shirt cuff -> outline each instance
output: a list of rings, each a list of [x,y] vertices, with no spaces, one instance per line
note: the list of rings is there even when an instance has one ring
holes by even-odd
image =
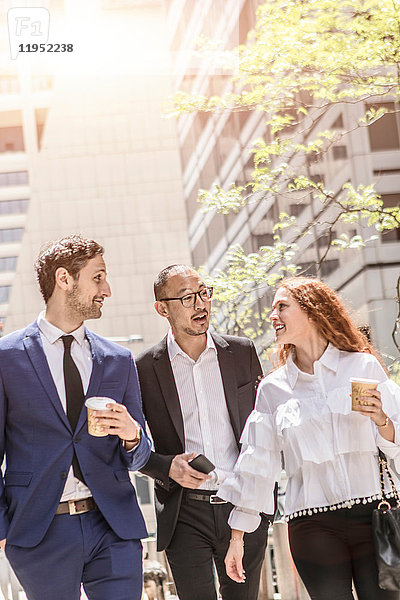
[[[228,524],[230,525],[231,529],[235,529],[249,533],[255,531],[258,527],[261,521],[261,517],[259,513],[252,512],[248,511],[235,507],[231,512],[228,520]]]

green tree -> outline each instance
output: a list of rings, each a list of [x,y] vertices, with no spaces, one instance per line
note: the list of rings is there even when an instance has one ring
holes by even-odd
[[[213,275],[212,279],[221,309],[217,318],[223,329],[258,337],[265,332],[266,310],[257,309],[257,300],[266,286],[275,285],[286,275],[300,272],[298,261],[298,245],[306,235],[317,239],[322,226],[328,242],[316,260],[317,275],[321,275],[328,254],[373,243],[376,235],[365,239],[360,235],[341,235],[335,238],[334,229],[338,222],[372,227],[378,233],[400,227],[400,206],[386,207],[370,182],[355,187],[348,181],[339,191],[330,189],[312,176],[312,166],[328,151],[356,129],[369,127],[399,109],[398,103],[400,88],[400,0],[268,0],[258,8],[255,30],[249,34],[248,43],[232,52],[219,51],[224,65],[236,64],[237,69],[232,79],[232,90],[218,98],[180,92],[174,96],[171,114],[199,111],[262,111],[265,115],[265,136],[253,141],[254,169],[250,180],[240,187],[233,183],[226,189],[216,186],[209,190],[199,190],[199,200],[205,209],[225,213],[239,210],[248,202],[262,202],[273,196],[285,197],[296,194],[296,202],[310,207],[312,216],[307,223],[300,224],[295,217],[282,212],[274,227],[274,244],[260,248],[259,252],[246,255],[238,245],[228,251],[225,269]],[[360,110],[352,122],[334,129],[325,129],[322,125],[325,115],[338,104],[358,106]],[[392,336],[399,351],[399,318]],[[201,46],[206,54],[216,47],[204,39]]]

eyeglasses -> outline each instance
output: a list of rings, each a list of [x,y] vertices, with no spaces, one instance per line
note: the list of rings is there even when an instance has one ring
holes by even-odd
[[[213,293],[213,287],[205,287],[199,291],[185,295],[185,296],[173,298],[163,298],[159,300],[162,301],[180,300],[181,304],[186,308],[194,307],[196,303],[196,297],[199,296],[199,298],[205,302],[211,300]]]

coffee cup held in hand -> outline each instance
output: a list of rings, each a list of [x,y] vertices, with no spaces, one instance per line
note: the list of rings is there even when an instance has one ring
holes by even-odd
[[[364,395],[367,390],[376,389],[379,382],[378,380],[357,378],[355,377],[350,379],[352,387],[352,395],[351,393],[352,401],[352,410],[358,410],[364,405],[371,405],[372,403],[360,400],[360,397]]]
[[[102,427],[100,423],[96,423],[94,415],[94,411],[99,410],[113,410],[107,408],[107,404],[116,403],[113,399],[105,397],[92,397],[85,400],[85,405],[87,409],[88,431],[89,434],[96,437],[104,437],[109,434],[105,432],[100,428]]]

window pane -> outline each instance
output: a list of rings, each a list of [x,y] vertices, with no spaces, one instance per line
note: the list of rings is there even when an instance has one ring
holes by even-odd
[[[17,126],[13,127],[2,127],[0,130],[0,152],[11,152],[24,151],[23,130],[21,126]]]
[[[348,158],[347,157],[347,150],[346,146],[342,145],[338,146],[333,147],[333,156],[334,160],[339,160]]]
[[[382,201],[384,207],[391,207],[400,206],[400,193],[396,194],[386,194],[381,196]],[[398,228],[393,230],[381,233],[381,239],[383,243],[394,242],[400,242],[400,228]]]
[[[28,171],[20,171],[22,172],[0,173],[0,186],[23,185],[28,184]]]
[[[1,257],[0,260],[0,272],[11,272],[15,271],[17,263],[17,257],[13,256],[14,257]]]
[[[375,151],[391,149],[395,149],[400,147],[399,138],[399,131],[396,114],[392,113],[384,114],[380,119],[368,126],[368,131],[371,151]],[[373,106],[376,108],[383,107],[392,112],[395,108],[394,103],[381,103],[377,105],[367,105],[367,109]]]
[[[12,286],[0,286],[0,303],[5,303],[8,301],[10,293],[11,287]]]
[[[0,202],[0,214],[23,214],[27,212],[29,201],[29,199],[20,199],[16,200],[8,200]]]
[[[14,228],[12,229],[0,229],[0,243],[6,243],[20,241],[22,238],[23,233],[24,229],[22,228]]]

